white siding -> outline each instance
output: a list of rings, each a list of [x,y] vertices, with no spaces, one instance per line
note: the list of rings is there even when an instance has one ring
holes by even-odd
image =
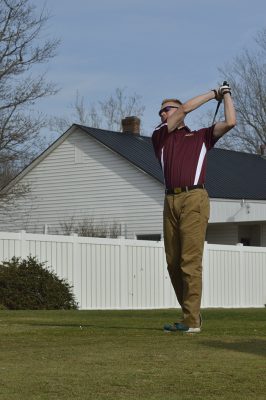
[[[254,200],[250,200],[216,199],[211,199],[210,223],[231,222],[243,222],[262,221],[266,221],[266,199],[258,201]]]
[[[16,212],[12,214],[13,220],[6,221],[2,225],[2,229],[17,231],[23,229],[29,232],[43,233],[44,225],[48,224],[48,233],[55,233],[60,231],[60,222],[69,221],[73,216],[78,221],[86,217],[94,218],[96,223],[106,222],[111,223],[115,221],[122,225],[122,235],[127,230],[128,237],[133,238],[135,234],[162,234],[162,224],[163,186],[158,182],[119,156],[102,145],[85,133],[77,129],[68,137],[23,178],[21,182],[30,182],[32,190],[26,201],[21,202]]]

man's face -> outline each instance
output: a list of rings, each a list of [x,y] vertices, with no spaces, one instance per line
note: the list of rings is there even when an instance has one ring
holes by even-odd
[[[164,103],[160,111],[159,110],[159,115],[161,119],[161,122],[165,122],[177,109],[178,107],[179,109],[179,104],[172,102],[167,102],[165,103]]]

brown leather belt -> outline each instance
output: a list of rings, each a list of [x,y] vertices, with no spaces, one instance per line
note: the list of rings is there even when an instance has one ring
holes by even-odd
[[[195,185],[180,187],[165,189],[165,194],[169,195],[172,194],[180,194],[182,192],[187,192],[191,190],[201,188],[199,189],[204,189],[205,187],[205,185],[203,184],[197,184],[199,185]]]

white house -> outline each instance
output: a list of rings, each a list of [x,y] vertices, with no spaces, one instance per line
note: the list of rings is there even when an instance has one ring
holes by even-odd
[[[74,124],[57,140],[2,190],[8,193],[16,184],[27,184],[30,188],[29,193],[15,205],[9,213],[1,213],[1,231],[14,231],[23,230],[34,233],[62,233],[63,226],[80,223],[86,219],[93,220],[94,224],[116,224],[119,228],[119,234],[128,238],[151,239],[158,240],[162,239],[162,214],[164,195],[163,177],[158,163],[154,156],[151,139],[132,132],[130,127],[126,127],[127,132],[115,132],[92,128]],[[266,159],[262,156],[218,149],[212,149],[208,155],[207,178],[206,186],[211,200],[211,213],[206,240],[211,243],[230,244],[242,243],[254,246],[266,246]],[[133,117],[128,117],[125,122],[137,122]]]

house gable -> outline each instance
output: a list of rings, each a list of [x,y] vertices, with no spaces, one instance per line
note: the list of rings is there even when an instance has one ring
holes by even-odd
[[[42,232],[46,224],[49,228],[49,233],[58,233],[62,224],[74,218],[77,224],[87,217],[93,219],[98,223],[109,223],[114,221],[121,225],[121,233],[126,232],[128,236],[132,237],[136,234],[162,234],[161,218],[154,218],[155,214],[160,215],[164,196],[162,185],[152,177],[127,161],[83,131],[76,126],[59,144],[52,149],[38,162],[21,177],[21,182],[31,184],[31,193],[27,198],[20,201],[20,210],[24,209],[26,218],[18,225],[21,218],[16,218],[16,224],[10,222],[6,229],[13,230],[24,229],[31,232]]]

